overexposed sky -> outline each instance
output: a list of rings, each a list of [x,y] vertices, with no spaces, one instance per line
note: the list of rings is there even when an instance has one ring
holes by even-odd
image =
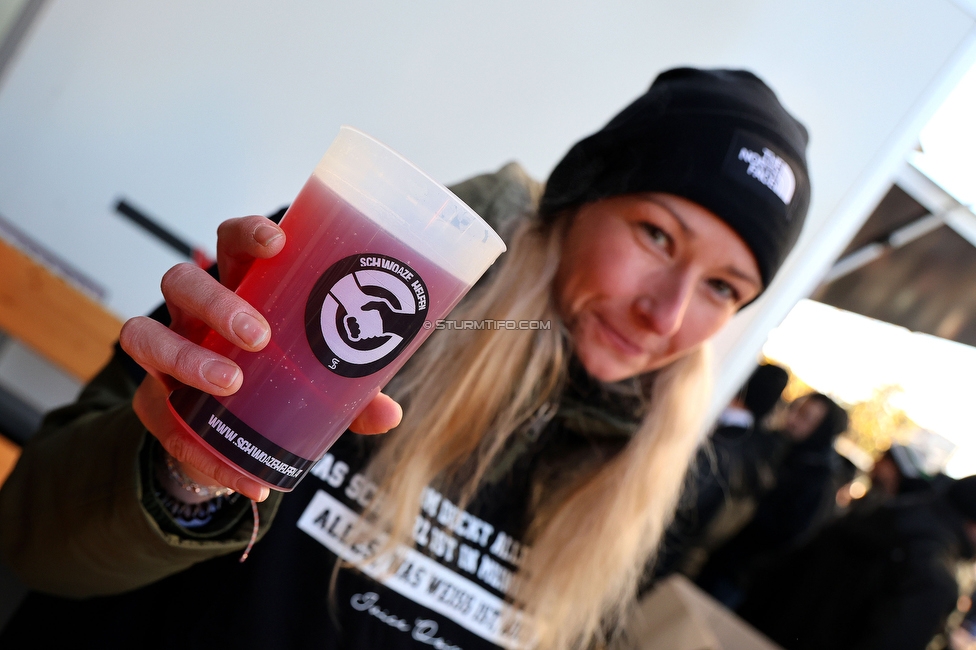
[[[850,403],[869,399],[874,389],[893,384],[901,385],[904,391],[894,405],[903,409],[920,425],[961,444],[973,437],[974,423],[971,407],[976,401],[976,348],[903,328],[805,299],[796,306],[781,326],[771,332],[763,352],[770,358],[788,363],[794,372],[812,386]]]
[[[767,356],[789,366],[802,379],[815,388],[851,404],[871,397],[873,391],[894,383],[905,390],[892,400],[895,406],[903,408],[915,422],[958,445],[946,471],[955,477],[976,474],[976,348],[920,333],[807,300],[801,301],[778,328],[771,333],[763,351]],[[910,152],[909,161],[965,206],[976,205],[976,66],[972,67],[919,135],[922,152]]]
[[[781,325],[771,332],[763,351],[771,359],[785,365],[812,387],[848,403],[854,403],[871,398],[874,390],[892,384],[900,386],[904,391],[892,399],[893,405],[903,409],[913,421],[958,445],[946,471],[955,477],[976,474],[976,419],[974,412],[976,397],[976,348],[920,333],[812,301],[803,299],[791,312]]]
[[[911,162],[961,203],[972,207],[976,202],[976,65],[963,78],[919,136],[923,153],[913,153],[910,158]]]

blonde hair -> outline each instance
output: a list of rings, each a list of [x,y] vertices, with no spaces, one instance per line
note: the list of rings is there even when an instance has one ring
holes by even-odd
[[[551,321],[549,330],[456,330],[432,337],[397,381],[391,392],[406,405],[403,423],[384,440],[367,472],[380,483],[379,495],[366,509],[365,517],[390,533],[388,548],[400,543],[410,546],[423,491],[432,481],[451,491],[462,507],[473,497],[486,471],[512,434],[550,400],[557,397],[566,377],[569,345],[553,299],[553,283],[559,264],[563,236],[571,215],[563,215],[548,225],[532,220],[515,234],[511,248],[489,284],[463,304],[452,318]],[[637,582],[672,515],[690,457],[696,446],[709,390],[707,350],[699,349],[655,373],[648,411],[636,433],[619,454],[535,510],[530,528],[531,549],[515,577],[511,597],[530,618],[533,642],[544,649],[583,646],[616,623],[636,594]]]

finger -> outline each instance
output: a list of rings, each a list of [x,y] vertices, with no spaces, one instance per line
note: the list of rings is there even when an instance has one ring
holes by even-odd
[[[220,277],[223,284],[232,289],[236,289],[244,275],[257,258],[265,259],[272,257],[280,252],[285,242],[284,231],[276,224],[263,216],[249,216],[223,221],[218,228],[217,260]]]
[[[353,432],[366,435],[385,433],[399,424],[402,417],[402,409],[398,403],[384,393],[379,393],[366,407],[362,413],[357,417],[349,427]]]
[[[214,455],[197,436],[187,431],[165,404],[169,391],[165,386],[151,377],[147,377],[137,390],[133,400],[133,409],[143,424],[160,442],[166,451],[179,461],[187,474],[199,484],[211,486],[226,486],[255,501],[263,501],[270,493],[268,488],[217,459]]]
[[[228,341],[246,350],[255,351],[263,349],[270,339],[271,329],[263,315],[232,291],[215,280],[203,270],[189,263],[182,263],[173,267],[162,277],[161,288],[167,303],[174,305],[183,319],[190,317],[197,319],[213,329]]]
[[[182,383],[215,395],[230,395],[238,390],[242,382],[242,371],[236,364],[222,356],[189,341],[160,323],[145,317],[135,317],[125,323],[120,332],[120,345],[137,363],[158,379],[163,375],[167,375]]]

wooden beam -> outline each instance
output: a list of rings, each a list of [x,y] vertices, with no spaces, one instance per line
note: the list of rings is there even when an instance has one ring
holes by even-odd
[[[122,324],[120,320],[96,301],[89,297],[18,249],[0,239],[0,320],[0,330],[21,341],[57,366],[82,381],[88,381],[108,360]]]
[[[13,469],[20,455],[21,451],[19,446],[5,437],[0,435],[0,487],[3,484]]]

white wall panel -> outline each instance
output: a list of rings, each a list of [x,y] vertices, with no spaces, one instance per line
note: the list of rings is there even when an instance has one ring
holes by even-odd
[[[750,67],[771,82],[787,105],[810,127],[814,199],[804,251],[790,265],[798,279],[773,288],[764,315],[756,309],[725,337],[725,349],[738,349],[737,368],[758,350],[758,341],[824,268],[858,223],[912,136],[972,56],[974,20],[966,5],[946,0],[823,0],[816,2],[765,0],[662,2],[610,1],[457,3],[440,0],[361,3],[235,0],[87,0],[50,0],[0,88],[0,213],[108,288],[108,306],[124,317],[147,311],[159,300],[158,277],[178,258],[113,213],[114,199],[123,194],[195,242],[212,247],[215,225],[227,217],[276,209],[294,195],[342,123],[351,123],[379,137],[446,183],[517,158],[541,179],[574,140],[594,130],[645,88],[658,70],[680,64]]]

